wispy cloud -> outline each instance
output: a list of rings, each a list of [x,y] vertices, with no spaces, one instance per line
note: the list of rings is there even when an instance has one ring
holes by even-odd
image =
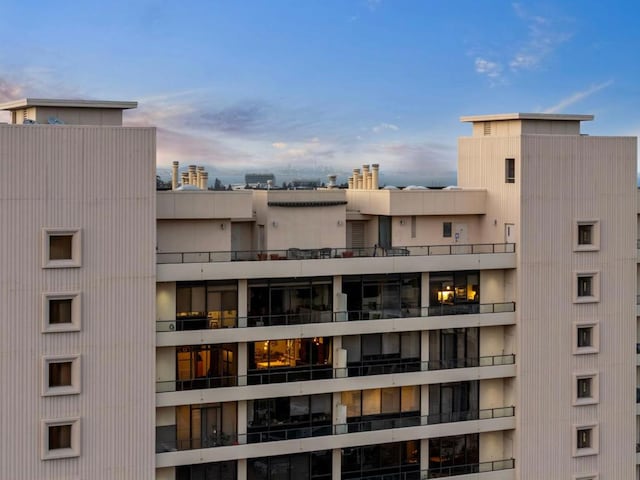
[[[608,87],[613,84],[613,80],[607,80],[609,81],[594,85],[584,90],[576,92],[563,99],[556,104],[544,110],[543,113],[557,113],[563,111],[567,107],[579,102],[592,95]]]
[[[381,5],[382,1],[383,0],[366,0],[366,4],[369,9],[369,10],[374,11]]]
[[[475,70],[477,73],[485,75],[491,79],[495,80],[501,75],[502,71],[502,67],[499,63],[495,62],[479,57],[475,58]]]
[[[376,133],[380,133],[386,131],[398,131],[399,127],[396,125],[389,123],[381,123],[371,128],[372,132]]]
[[[549,18],[538,15],[530,14],[520,3],[514,3],[513,8],[516,15],[527,23],[527,38],[525,42],[515,53],[509,63],[510,68],[514,71],[523,70],[529,70],[537,68],[542,61],[555,50],[558,46],[571,38],[571,34],[559,30],[555,22]]]

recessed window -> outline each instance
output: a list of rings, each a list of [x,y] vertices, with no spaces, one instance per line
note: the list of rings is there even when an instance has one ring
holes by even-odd
[[[574,251],[597,251],[600,247],[600,228],[598,220],[577,220],[574,225]]]
[[[42,452],[40,457],[44,460],[50,460],[64,458],[76,457],[80,455],[80,422],[79,418],[66,418],[60,419],[46,420],[42,421],[42,429],[41,446]]]
[[[599,276],[598,272],[576,272],[574,284],[574,303],[586,303],[599,301]]]
[[[573,346],[573,354],[587,354],[598,353],[599,349],[599,332],[597,323],[574,323]]]
[[[505,183],[515,183],[515,159],[513,158],[506,158],[505,161]]]
[[[591,388],[592,382],[592,378],[578,378],[577,383],[577,398],[579,399],[588,398],[592,398]]]
[[[592,448],[592,434],[593,432],[591,428],[586,428],[582,429],[577,429],[577,449],[583,449]]]
[[[577,347],[580,348],[593,347],[593,326],[585,326],[583,327],[577,327]]]
[[[79,229],[69,229],[47,228],[43,230],[42,268],[68,268],[81,266],[81,237]]]
[[[57,355],[43,357],[42,394],[44,396],[71,395],[80,393],[80,355]]]
[[[573,452],[574,456],[581,456],[594,455],[598,454],[599,448],[598,428],[597,424],[591,424],[589,425],[582,425],[574,426]]]
[[[66,387],[72,385],[71,375],[72,373],[72,361],[65,361],[61,362],[53,362],[49,363],[48,382],[48,387]]]
[[[448,238],[452,237],[452,222],[443,222],[443,236],[444,238]]]
[[[47,293],[43,294],[42,331],[45,333],[71,331],[76,331],[80,330],[80,317],[81,311],[80,296],[79,292],[58,292],[54,293]]]

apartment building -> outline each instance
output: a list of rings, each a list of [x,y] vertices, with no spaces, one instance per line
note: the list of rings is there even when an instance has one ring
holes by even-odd
[[[473,134],[459,140],[458,186],[439,190],[378,188],[379,165],[355,169],[347,189],[302,190],[206,191],[206,172],[193,166],[180,176],[174,162],[173,191],[154,192],[154,130],[121,126],[122,111],[135,103],[28,100],[0,106],[12,112],[12,125],[0,125],[0,161],[5,167],[0,214],[3,235],[2,309],[7,335],[0,338],[2,382],[13,394],[2,394],[3,447],[0,460],[9,478],[153,478],[172,480],[221,479],[382,479],[405,480],[452,477],[460,480],[599,479],[638,478],[634,354],[639,196],[636,184],[636,138],[596,137],[581,134],[580,125],[592,115],[516,114],[464,117]],[[97,182],[105,178],[118,178],[118,185]]]

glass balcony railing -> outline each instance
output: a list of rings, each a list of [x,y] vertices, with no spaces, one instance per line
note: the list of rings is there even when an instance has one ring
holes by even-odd
[[[376,247],[360,248],[317,248],[311,249],[291,248],[283,250],[214,251],[206,252],[164,252],[155,254],[157,264],[211,263],[216,262],[259,261],[302,260],[366,257],[413,256],[457,255],[515,253],[515,243],[483,243],[481,244],[459,244],[397,247],[387,248]]]
[[[515,468],[515,459],[504,459],[499,460],[460,465],[452,465],[437,467],[420,471],[416,470],[412,471],[393,473],[388,472],[375,475],[370,475],[354,477],[350,476],[348,478],[357,478],[360,480],[425,480],[435,478],[440,478],[453,477],[461,475],[478,474],[511,469]]]
[[[352,321],[439,316],[451,315],[484,314],[514,312],[516,307],[515,302],[499,302],[501,303],[442,305],[419,308],[389,309],[349,311],[338,312],[324,311],[316,311],[300,314],[277,314],[256,316],[227,318],[222,328],[279,326]],[[174,320],[160,320],[156,322],[156,332],[165,332],[216,329],[221,328],[220,324],[205,318],[198,319],[188,318],[178,318]]]
[[[490,366],[510,365],[515,363],[515,354],[508,354],[506,355],[486,356],[474,358],[472,357],[456,359],[437,360],[433,360],[422,362],[422,370],[437,370],[461,368],[468,368]]]

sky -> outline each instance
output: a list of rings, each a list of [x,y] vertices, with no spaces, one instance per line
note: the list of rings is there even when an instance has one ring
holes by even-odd
[[[0,102],[26,97],[138,100],[139,108],[125,113],[125,124],[157,126],[158,170],[165,177],[172,161],[206,166],[211,180],[216,176],[229,183],[247,172],[274,172],[277,182],[297,177],[326,179],[326,175],[335,172],[344,183],[352,169],[365,164],[380,163],[381,183],[433,185],[455,184],[457,137],[470,134],[471,127],[458,121],[464,115],[519,112],[595,114],[595,121],[583,124],[583,132],[594,135],[640,135],[640,4],[632,1],[582,1],[420,0],[176,0],[45,1],[0,0]],[[9,118],[0,112],[0,122]]]

